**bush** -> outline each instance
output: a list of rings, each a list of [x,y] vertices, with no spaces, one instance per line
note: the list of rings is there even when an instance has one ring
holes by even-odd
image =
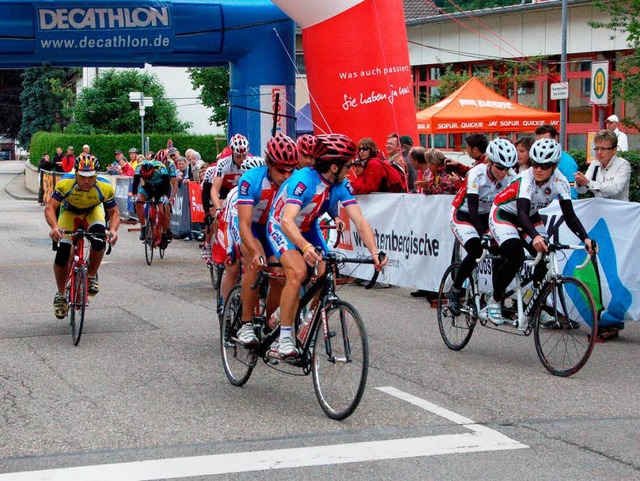
[[[631,202],[640,202],[640,179],[639,175],[640,169],[640,152],[634,151],[620,153],[620,156],[629,162],[631,166],[631,172],[629,196]],[[581,150],[576,150],[574,149],[567,152],[575,159],[578,164],[579,171],[585,173],[588,166],[586,162],[586,152]],[[587,195],[582,195],[579,197],[587,197]]]
[[[116,150],[121,150],[128,159],[128,150],[133,147],[140,149],[141,145],[141,136],[137,134],[105,135],[75,135],[45,132],[38,132],[32,138],[30,149],[30,160],[33,165],[37,166],[40,158],[47,152],[53,157],[56,152],[56,147],[60,146],[65,153],[68,145],[73,146],[76,154],[81,153],[83,144],[88,144],[91,148],[91,152],[100,160],[103,169],[115,159],[114,154]],[[183,156],[188,147],[200,152],[203,161],[210,163],[215,161],[217,155],[226,145],[226,138],[209,135],[201,135],[179,134],[172,135],[162,134],[149,134],[150,150],[156,152],[166,147],[168,138],[172,139],[174,147],[178,148]]]

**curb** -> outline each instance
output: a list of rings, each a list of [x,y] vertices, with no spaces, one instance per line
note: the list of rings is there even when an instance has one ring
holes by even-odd
[[[28,195],[26,196],[14,193],[5,186],[5,188],[3,189],[6,194],[13,198],[17,200],[24,201],[36,201],[36,203],[38,199],[37,195]]]

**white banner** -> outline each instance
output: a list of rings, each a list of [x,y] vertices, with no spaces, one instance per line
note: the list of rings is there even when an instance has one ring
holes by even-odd
[[[438,290],[440,278],[451,262],[455,239],[449,227],[448,215],[453,197],[449,195],[430,196],[411,194],[372,194],[358,197],[358,202],[375,235],[378,248],[386,253],[390,261],[379,281],[403,287],[427,289],[433,291]],[[340,217],[345,221],[346,227],[339,249],[349,256],[370,256],[356,230],[350,223],[347,214],[341,209]],[[372,276],[372,267],[362,265],[355,270],[353,277],[368,279]],[[344,272],[349,273],[351,268],[347,266]]]
[[[453,196],[446,195],[430,196],[410,194],[374,194],[358,197],[358,201],[375,234],[378,247],[389,256],[389,264],[379,281],[404,287],[437,291],[443,271],[451,264],[455,240],[449,226],[449,215]],[[563,274],[578,277],[589,286],[601,311],[601,322],[605,325],[609,323],[640,319],[640,263],[631,251],[640,241],[640,204],[599,198],[573,201],[574,208],[590,237],[596,240],[599,246],[597,269],[589,268],[578,272],[575,267],[584,261],[584,251],[570,251],[558,257]],[[569,244],[576,244],[580,242],[567,227],[558,203],[554,202],[542,212],[551,240]],[[339,250],[350,256],[370,256],[342,209],[340,216],[347,225]],[[370,266],[359,266],[351,276],[368,280],[373,273]],[[490,282],[490,266],[485,266],[483,270]],[[343,272],[348,275],[351,269],[347,265]]]

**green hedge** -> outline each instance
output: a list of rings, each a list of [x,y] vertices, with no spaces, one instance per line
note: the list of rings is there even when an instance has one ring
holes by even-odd
[[[121,150],[128,159],[127,153],[130,148],[134,147],[140,150],[141,146],[141,136],[136,134],[106,135],[74,135],[58,133],[38,132],[32,138],[30,149],[30,160],[33,165],[37,166],[40,158],[47,152],[53,157],[58,146],[62,147],[64,153],[69,145],[74,147],[76,154],[81,152],[83,144],[88,144],[91,148],[92,153],[100,160],[103,169],[115,159],[114,154],[116,150]],[[203,160],[209,163],[215,161],[217,154],[226,146],[226,138],[209,135],[200,135],[178,134],[173,135],[161,134],[149,134],[150,150],[157,151],[166,147],[168,138],[172,139],[174,147],[178,148],[183,156],[187,148],[192,148],[200,153]]]
[[[631,167],[630,192],[629,195],[631,201],[636,202],[640,202],[640,152],[634,151],[621,153],[620,155],[630,163]],[[569,150],[568,153],[573,156],[577,163],[581,172],[585,173],[587,169],[586,156],[586,152],[581,150],[577,150]],[[580,197],[587,197],[586,194]]]

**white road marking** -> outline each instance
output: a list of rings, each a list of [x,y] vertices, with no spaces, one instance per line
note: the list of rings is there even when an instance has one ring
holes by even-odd
[[[529,447],[491,429],[477,424],[471,420],[434,404],[391,387],[382,387],[377,389],[429,411],[463,426],[472,432],[467,433],[354,443],[261,451],[139,461],[135,462],[86,466],[35,471],[0,474],[0,481],[113,481],[140,481],[158,479],[176,478],[302,467],[430,456],[459,453],[521,449]]]

